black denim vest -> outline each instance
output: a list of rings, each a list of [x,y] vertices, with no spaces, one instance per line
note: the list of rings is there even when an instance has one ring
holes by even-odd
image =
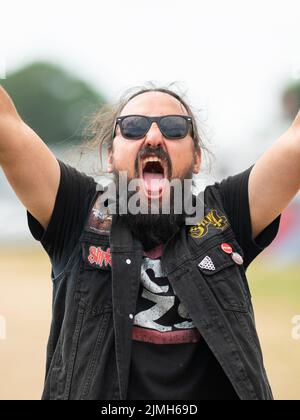
[[[43,399],[126,400],[131,357],[133,317],[135,313],[140,280],[143,251],[140,242],[134,239],[126,227],[113,216],[111,227],[109,221],[97,230],[90,226],[100,193],[97,192],[92,203],[85,228],[76,247],[63,272],[53,280],[53,317],[47,351],[46,378]],[[229,243],[235,252],[243,256],[243,252],[228,221],[218,191],[215,187],[208,187],[205,193],[205,217],[193,228],[184,227],[166,243],[162,260],[162,266],[175,292],[188,311],[195,325],[218,360],[241,400],[269,400],[273,398],[264,367],[262,354],[256,330],[252,304],[244,267],[235,263],[231,257],[221,249],[221,244]],[[214,270],[206,269],[201,263],[208,256],[214,264]]]

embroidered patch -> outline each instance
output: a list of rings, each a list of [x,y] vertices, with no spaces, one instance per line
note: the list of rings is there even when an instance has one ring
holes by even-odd
[[[191,227],[189,231],[189,235],[194,238],[198,239],[203,237],[207,235],[209,231],[210,228],[213,228],[221,230],[225,230],[229,225],[227,218],[224,216],[219,216],[218,211],[214,209],[213,209],[196,225]]]
[[[216,269],[214,264],[212,260],[209,256],[207,256],[199,263],[199,267],[203,269],[205,269],[211,271],[215,271]]]
[[[92,232],[95,232],[101,235],[109,236],[112,220],[112,216],[109,215],[107,207],[104,207],[101,198],[101,194],[99,196],[94,204],[89,216],[87,224],[86,229]]]
[[[106,251],[101,248],[102,247],[89,246],[88,251],[88,258],[87,256],[88,261],[91,265],[95,265],[101,267],[99,268],[105,267],[112,266],[112,263],[110,249],[108,247]]]

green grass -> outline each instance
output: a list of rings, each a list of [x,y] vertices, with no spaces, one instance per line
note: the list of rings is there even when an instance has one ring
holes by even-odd
[[[251,265],[247,272],[247,276],[250,286],[252,294],[254,299],[279,300],[283,303],[288,304],[294,304],[298,303],[299,309],[300,312],[300,264],[295,266],[288,266],[284,268],[273,267],[261,261],[257,261]]]

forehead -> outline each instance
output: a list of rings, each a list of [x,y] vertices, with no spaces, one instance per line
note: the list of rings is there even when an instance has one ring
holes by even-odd
[[[149,116],[158,116],[174,114],[181,115],[188,115],[188,114],[183,105],[174,97],[166,93],[160,92],[146,92],[135,97],[128,102],[123,109],[120,115],[122,116],[125,115],[139,114]]]

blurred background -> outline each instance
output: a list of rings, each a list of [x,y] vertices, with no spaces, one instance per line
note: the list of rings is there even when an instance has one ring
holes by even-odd
[[[163,85],[176,81],[179,92],[185,92],[197,113],[200,127],[215,157],[211,170],[205,168],[198,181],[201,186],[246,169],[287,129],[300,107],[300,4],[298,0],[258,1],[240,2],[236,0],[218,1],[136,0],[101,2],[95,0],[75,1],[45,1],[29,0],[22,2],[12,0],[1,5],[0,48],[0,82],[10,93],[22,117],[43,139],[58,157],[95,177],[94,167],[98,160],[97,150],[83,156],[78,147],[83,141],[83,132],[91,116],[105,104],[113,103],[128,88],[150,81]],[[0,399],[39,399],[42,393],[46,345],[50,325],[51,303],[50,264],[47,256],[29,234],[25,210],[19,203],[0,169]],[[248,273],[267,369],[276,399],[300,399],[300,341],[292,337],[293,318],[300,313],[300,201],[298,196],[284,213],[278,239],[249,268]]]

